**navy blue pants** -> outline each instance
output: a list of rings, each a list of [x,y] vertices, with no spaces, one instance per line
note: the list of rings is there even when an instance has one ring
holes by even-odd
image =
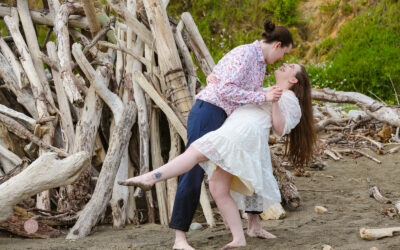
[[[176,195],[171,220],[169,226],[171,228],[187,232],[188,231],[200,198],[201,184],[204,177],[204,171],[198,164],[187,173],[180,176]],[[196,100],[196,102],[192,108],[188,117],[187,128],[188,142],[186,146],[186,149],[196,140],[211,131],[218,129],[223,124],[227,117],[225,111],[221,108],[207,102],[200,100]]]

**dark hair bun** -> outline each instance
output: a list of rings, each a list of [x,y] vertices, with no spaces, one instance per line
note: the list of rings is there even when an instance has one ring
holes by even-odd
[[[272,21],[268,20],[264,20],[264,28],[265,32],[269,33],[274,31],[275,27],[275,25]]]

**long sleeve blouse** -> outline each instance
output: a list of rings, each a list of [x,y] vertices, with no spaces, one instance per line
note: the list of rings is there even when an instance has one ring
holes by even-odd
[[[212,73],[207,78],[207,86],[195,97],[210,103],[222,108],[229,115],[236,109],[245,104],[261,104],[265,102],[265,96],[262,91],[263,81],[265,77],[266,66],[259,40],[252,43],[239,46],[235,48],[225,55],[214,68]]]

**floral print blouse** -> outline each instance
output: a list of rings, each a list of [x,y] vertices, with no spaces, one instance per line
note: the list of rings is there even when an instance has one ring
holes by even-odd
[[[207,85],[195,98],[208,102],[224,109],[228,116],[236,109],[245,104],[261,104],[265,102],[265,96],[263,92],[263,81],[265,77],[266,69],[266,64],[264,59],[259,41],[252,42],[254,43],[239,46],[233,49],[222,58],[214,68],[212,73],[207,78]]]

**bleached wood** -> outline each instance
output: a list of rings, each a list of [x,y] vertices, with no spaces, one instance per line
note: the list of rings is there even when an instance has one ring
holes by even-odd
[[[39,117],[48,117],[47,106],[45,102],[44,91],[38,75],[37,74],[31,57],[27,47],[21,34],[19,30],[18,22],[19,23],[17,10],[14,8],[12,8],[11,13],[12,17],[8,16],[4,17],[4,20],[7,25],[12,36],[19,53],[23,59],[21,62],[24,69],[30,82],[34,98],[35,98],[35,102]]]
[[[63,86],[62,85],[62,81],[59,72],[52,68],[51,70],[54,83],[56,91],[58,103],[58,107],[60,111],[61,117],[61,126],[64,133],[65,138],[66,152],[73,152],[74,139],[74,135],[75,135],[73,122],[68,100]],[[47,46],[47,50],[48,54],[51,59],[55,60],[57,65],[59,64],[57,54],[56,47],[53,42],[48,42],[46,46]]]
[[[24,114],[7,107],[1,104],[0,105],[0,113],[1,113],[15,119],[20,122],[30,130],[33,131],[34,129],[36,124],[36,120]]]
[[[168,161],[172,160],[181,154],[181,150],[182,144],[178,133],[175,128],[171,125],[171,122],[169,122],[170,142],[170,146],[169,157]],[[174,204],[175,198],[177,190],[178,182],[178,177],[174,177],[167,180],[167,197],[168,213],[168,217],[170,220],[172,215]]]
[[[16,77],[17,77],[18,86],[21,90],[22,89],[27,86],[29,86],[29,81],[23,69],[21,64],[9,47],[2,37],[0,37],[0,48],[2,51],[7,60],[12,67],[11,67],[14,72]]]
[[[74,239],[81,238],[89,234],[99,219],[101,214],[105,211],[107,205],[111,197],[114,182],[123,153],[129,141],[131,134],[131,128],[136,118],[137,111],[134,102],[129,102],[124,109],[121,115],[122,119],[116,125],[111,137],[109,146],[105,160],[103,164],[102,169],[98,178],[96,187],[90,201],[81,212],[77,222],[71,229],[67,235],[67,239]]]
[[[70,42],[68,30],[68,16],[72,13],[76,7],[77,9],[79,5],[68,2],[61,5],[55,17],[55,21],[54,31],[56,35],[57,43],[57,52],[60,65],[60,74],[63,87],[64,85],[65,92],[70,102],[75,105],[79,106],[83,104],[83,99],[78,89],[79,80],[77,82],[74,75],[72,72],[71,64],[72,60],[70,48]]]
[[[154,170],[164,164],[161,153],[160,137],[159,118],[160,114],[158,110],[153,109],[151,119],[151,133],[150,131],[151,139],[151,152],[152,164]],[[159,182],[155,185],[156,187],[157,200],[158,204],[159,212],[160,223],[163,225],[168,225],[169,219],[168,214],[167,203],[166,182],[162,181],[164,182]]]
[[[115,0],[107,0],[107,1],[116,12],[121,16],[122,16],[126,23],[132,30],[132,31],[136,33],[136,35],[140,37],[142,41],[152,48],[154,48],[153,43],[153,36],[151,32],[147,29],[145,25],[141,23],[128,11],[126,6],[121,1]]]
[[[215,63],[205,44],[203,39],[190,13],[185,12],[181,15],[181,19],[185,25],[191,41],[191,49],[195,56],[195,58],[199,66],[207,77],[212,71],[215,66]]]
[[[37,24],[50,26],[54,26],[54,17],[56,17],[49,12],[43,11],[30,10],[30,14],[34,23]],[[70,15],[69,17],[68,24],[70,27],[86,29],[90,29],[89,28],[88,22],[86,17],[78,15]],[[12,7],[6,4],[0,3],[0,17],[3,17],[11,15],[11,11]]]
[[[371,229],[361,228],[360,231],[360,236],[362,239],[369,240],[374,240],[386,237],[391,237],[393,236],[395,232],[400,232],[400,227],[390,227],[392,228],[387,228]]]
[[[22,1],[17,1],[17,8],[22,26],[24,31],[25,38],[33,61],[34,66],[44,90],[44,95],[46,96],[46,100],[50,103],[48,109],[50,113],[55,113],[55,110],[52,109],[55,105],[50,88],[49,83],[47,79],[43,64],[40,58],[40,53],[41,53],[37,36],[36,35],[36,30],[33,24],[30,14],[27,1]]]
[[[205,216],[207,223],[211,229],[212,228],[216,226],[216,224],[213,215],[208,194],[203,179],[201,186],[200,203],[202,207],[204,216]]]
[[[351,92],[337,91],[326,88],[324,89],[312,89],[312,98],[315,100],[332,102],[341,103],[349,103],[354,104],[358,106],[363,110],[370,116],[380,121],[385,122],[391,125],[396,127],[400,127],[400,107],[396,106],[389,106],[385,104],[375,100],[367,96],[357,92]]]
[[[88,21],[90,30],[92,34],[92,37],[94,37],[101,28],[101,27],[96,15],[96,11],[92,0],[82,0],[84,11]]]
[[[17,82],[17,78],[14,73],[12,68],[4,56],[0,52],[0,76],[5,84],[6,87],[10,89],[13,94],[17,97],[17,101],[22,105],[23,105],[28,112],[34,119],[38,119],[38,113],[35,106],[35,101],[31,89],[29,88],[20,89]]]
[[[11,12],[11,17],[9,16],[4,17],[4,20],[8,27],[15,44],[22,59],[21,62],[24,69],[30,82],[36,106],[38,112],[39,118],[47,117],[49,115],[46,102],[45,103],[46,98],[45,91],[39,77],[37,73],[31,56],[23,38],[19,30],[19,25],[18,13],[16,9],[12,7]],[[37,207],[43,209],[50,210],[50,196],[48,190],[42,193],[37,195]],[[43,137],[43,141],[49,145],[53,144],[52,143],[52,139],[54,134],[54,126],[51,121],[45,124],[49,129],[47,133]],[[40,149],[39,155],[44,153],[43,149]]]
[[[186,144],[187,140],[187,132],[185,127],[180,120],[169,106],[166,101],[162,98],[154,88],[147,80],[141,72],[138,71],[134,72],[133,77],[136,81],[142,88],[165,114],[179,134]]]
[[[0,143],[0,158],[3,158],[11,162],[14,166],[14,167],[22,163],[22,161],[17,155],[7,149],[8,148],[3,147]],[[6,168],[3,165],[3,169],[5,173],[7,173],[13,169]]]
[[[276,220],[283,219],[285,216],[286,218],[286,213],[281,204],[279,203],[275,203],[268,208],[269,209],[262,212],[264,213],[260,214],[260,216],[263,220]]]
[[[174,35],[178,50],[179,50],[182,57],[182,62],[186,71],[188,86],[192,99],[193,104],[194,103],[196,92],[196,87],[197,75],[194,63],[193,63],[191,55],[184,41],[182,36],[183,24],[182,19],[178,24],[174,33]]]
[[[162,78],[165,78],[165,82],[171,93],[171,99],[173,104],[186,121],[192,105],[192,99],[190,95],[180,59],[166,11],[163,7],[161,0],[149,0],[144,2],[144,5],[152,32],[153,36],[157,39],[155,41]]]
[[[114,118],[117,123],[121,118],[122,111],[124,106],[122,102],[118,96],[110,91],[103,83],[103,81],[99,75],[95,71],[86,58],[83,54],[82,49],[81,51],[82,46],[78,43],[74,43],[72,47],[72,53],[78,64],[96,90],[98,94],[103,100],[111,109],[113,114],[114,114]]]
[[[89,155],[85,152],[80,152],[63,159],[59,159],[55,153],[46,153],[41,156],[20,173],[0,185],[0,221],[4,221],[12,215],[13,211],[12,206],[23,200],[28,198],[35,194],[44,190],[69,184],[78,178],[79,174],[89,166]]]

